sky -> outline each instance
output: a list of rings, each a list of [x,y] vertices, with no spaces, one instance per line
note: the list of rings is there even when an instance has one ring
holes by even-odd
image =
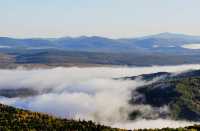
[[[0,0],[0,36],[17,37],[52,37],[75,36],[80,36],[84,35],[91,36],[103,36],[112,38],[133,37],[165,32],[180,33],[194,35],[200,35],[200,18],[198,13],[200,12],[200,0]]]

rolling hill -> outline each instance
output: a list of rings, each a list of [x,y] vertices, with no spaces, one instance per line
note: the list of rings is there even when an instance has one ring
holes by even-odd
[[[41,131],[54,130],[66,130],[72,131],[76,130],[78,131],[85,130],[90,131],[99,130],[106,131],[108,130],[113,131],[117,131],[121,129],[113,129],[107,126],[105,126],[93,123],[92,121],[79,121],[63,119],[58,118],[50,116],[49,115],[35,112],[31,112],[26,110],[23,110],[15,108],[0,104],[0,130],[7,131],[13,130],[17,131],[26,130],[26,131],[33,130]]]
[[[156,78],[160,78],[159,80],[148,85],[137,88],[136,91],[132,91],[132,97],[130,101],[131,104],[136,105],[149,105],[153,108],[154,112],[155,110],[154,115],[151,116],[150,114],[142,116],[140,110],[136,110],[130,115],[131,119],[135,119],[138,117],[143,117],[147,119],[168,118],[176,120],[200,121],[200,71],[198,70],[194,70],[196,71],[191,71],[183,73],[176,75],[170,73],[164,72],[157,73],[153,74],[147,74],[139,76],[140,77],[144,80],[149,81],[150,81]],[[160,112],[159,108],[160,109],[164,107],[168,107],[168,109],[164,111]],[[128,77],[124,79],[137,79],[137,77]]]
[[[0,130],[5,131],[20,131],[24,130],[29,131],[35,130],[33,131],[45,131],[49,130],[60,131],[60,130],[65,131],[95,131],[126,131],[125,129],[121,129],[113,128],[95,123],[91,121],[81,121],[62,119],[36,112],[31,112],[27,110],[23,110],[16,108],[0,104]],[[189,127],[173,129],[169,128],[157,129],[140,129],[136,131],[198,131],[200,128],[200,126],[196,125],[192,126],[189,126]]]

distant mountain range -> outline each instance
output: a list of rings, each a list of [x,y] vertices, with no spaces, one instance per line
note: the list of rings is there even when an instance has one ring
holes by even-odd
[[[183,45],[194,44],[199,44],[200,46],[200,37],[198,36],[192,36],[179,34],[167,33],[163,33],[155,35],[154,35],[137,38],[117,39],[112,39],[101,37],[95,36],[89,37],[85,36],[73,38],[71,37],[56,38],[48,39],[34,38],[24,39],[20,39],[4,37],[0,37],[0,49],[4,48],[29,49],[29,50],[34,49],[57,49],[74,51],[78,51],[101,52],[117,52],[122,53],[120,52],[139,53],[149,53],[153,52],[168,53],[192,53],[197,52],[199,51],[193,49],[186,48],[185,49]]]
[[[38,38],[20,39],[4,37],[0,37],[0,67],[7,67],[14,66],[11,64],[30,64],[61,65],[59,66],[86,64],[86,65],[90,64],[123,65],[138,66],[161,65],[194,64],[200,63],[200,36],[192,36],[179,34],[167,33],[163,33],[159,34],[142,37],[136,38],[116,39],[112,39],[101,37],[95,36],[89,37],[85,36],[73,38],[72,37],[54,38],[48,38],[46,39]]]

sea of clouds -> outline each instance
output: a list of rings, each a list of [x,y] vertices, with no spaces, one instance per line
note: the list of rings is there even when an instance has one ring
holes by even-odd
[[[199,50],[200,48],[200,43],[192,43],[194,44],[190,44],[182,45],[182,48],[191,49],[195,50]]]
[[[180,65],[178,66],[163,66],[141,67],[81,67],[83,68],[75,67],[67,67],[69,68],[60,67],[49,69],[35,69],[29,70],[22,68],[9,70],[3,69],[0,70],[0,89],[12,89],[29,88],[41,92],[37,95],[28,97],[18,97],[12,98],[0,97],[0,103],[2,103],[25,109],[47,113],[61,117],[65,117],[75,119],[83,119],[90,120],[112,126],[113,127],[117,127],[130,129],[137,128],[150,128],[173,127],[185,126],[195,124],[192,122],[187,122],[158,119],[156,120],[146,120],[142,119],[135,121],[128,121],[128,114],[136,108],[151,110],[151,107],[135,107],[128,102],[131,97],[131,91],[141,86],[153,82],[142,81],[141,79],[133,80],[112,79],[114,78],[118,78],[130,76],[134,76],[143,74],[154,73],[163,71],[167,72],[178,73],[193,69],[200,69],[200,65]]]

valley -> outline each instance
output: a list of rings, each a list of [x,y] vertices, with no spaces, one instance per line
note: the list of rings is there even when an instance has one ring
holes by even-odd
[[[123,129],[164,128],[168,127],[173,128],[184,127],[194,125],[198,125],[200,121],[199,101],[200,94],[199,90],[200,80],[200,65],[180,65],[178,66],[160,66],[138,67],[101,66],[91,67],[65,67],[43,68],[31,68],[3,69],[0,70],[1,75],[0,78],[0,103],[25,110],[36,112],[41,112],[49,114],[59,118],[65,119],[84,120],[103,124],[111,127]],[[144,125],[138,126],[137,121],[145,121]],[[164,124],[153,124],[157,121]],[[170,122],[175,124],[172,126]],[[152,123],[150,127],[148,123]],[[126,124],[130,124],[127,128]],[[87,72],[93,72],[92,74]]]

